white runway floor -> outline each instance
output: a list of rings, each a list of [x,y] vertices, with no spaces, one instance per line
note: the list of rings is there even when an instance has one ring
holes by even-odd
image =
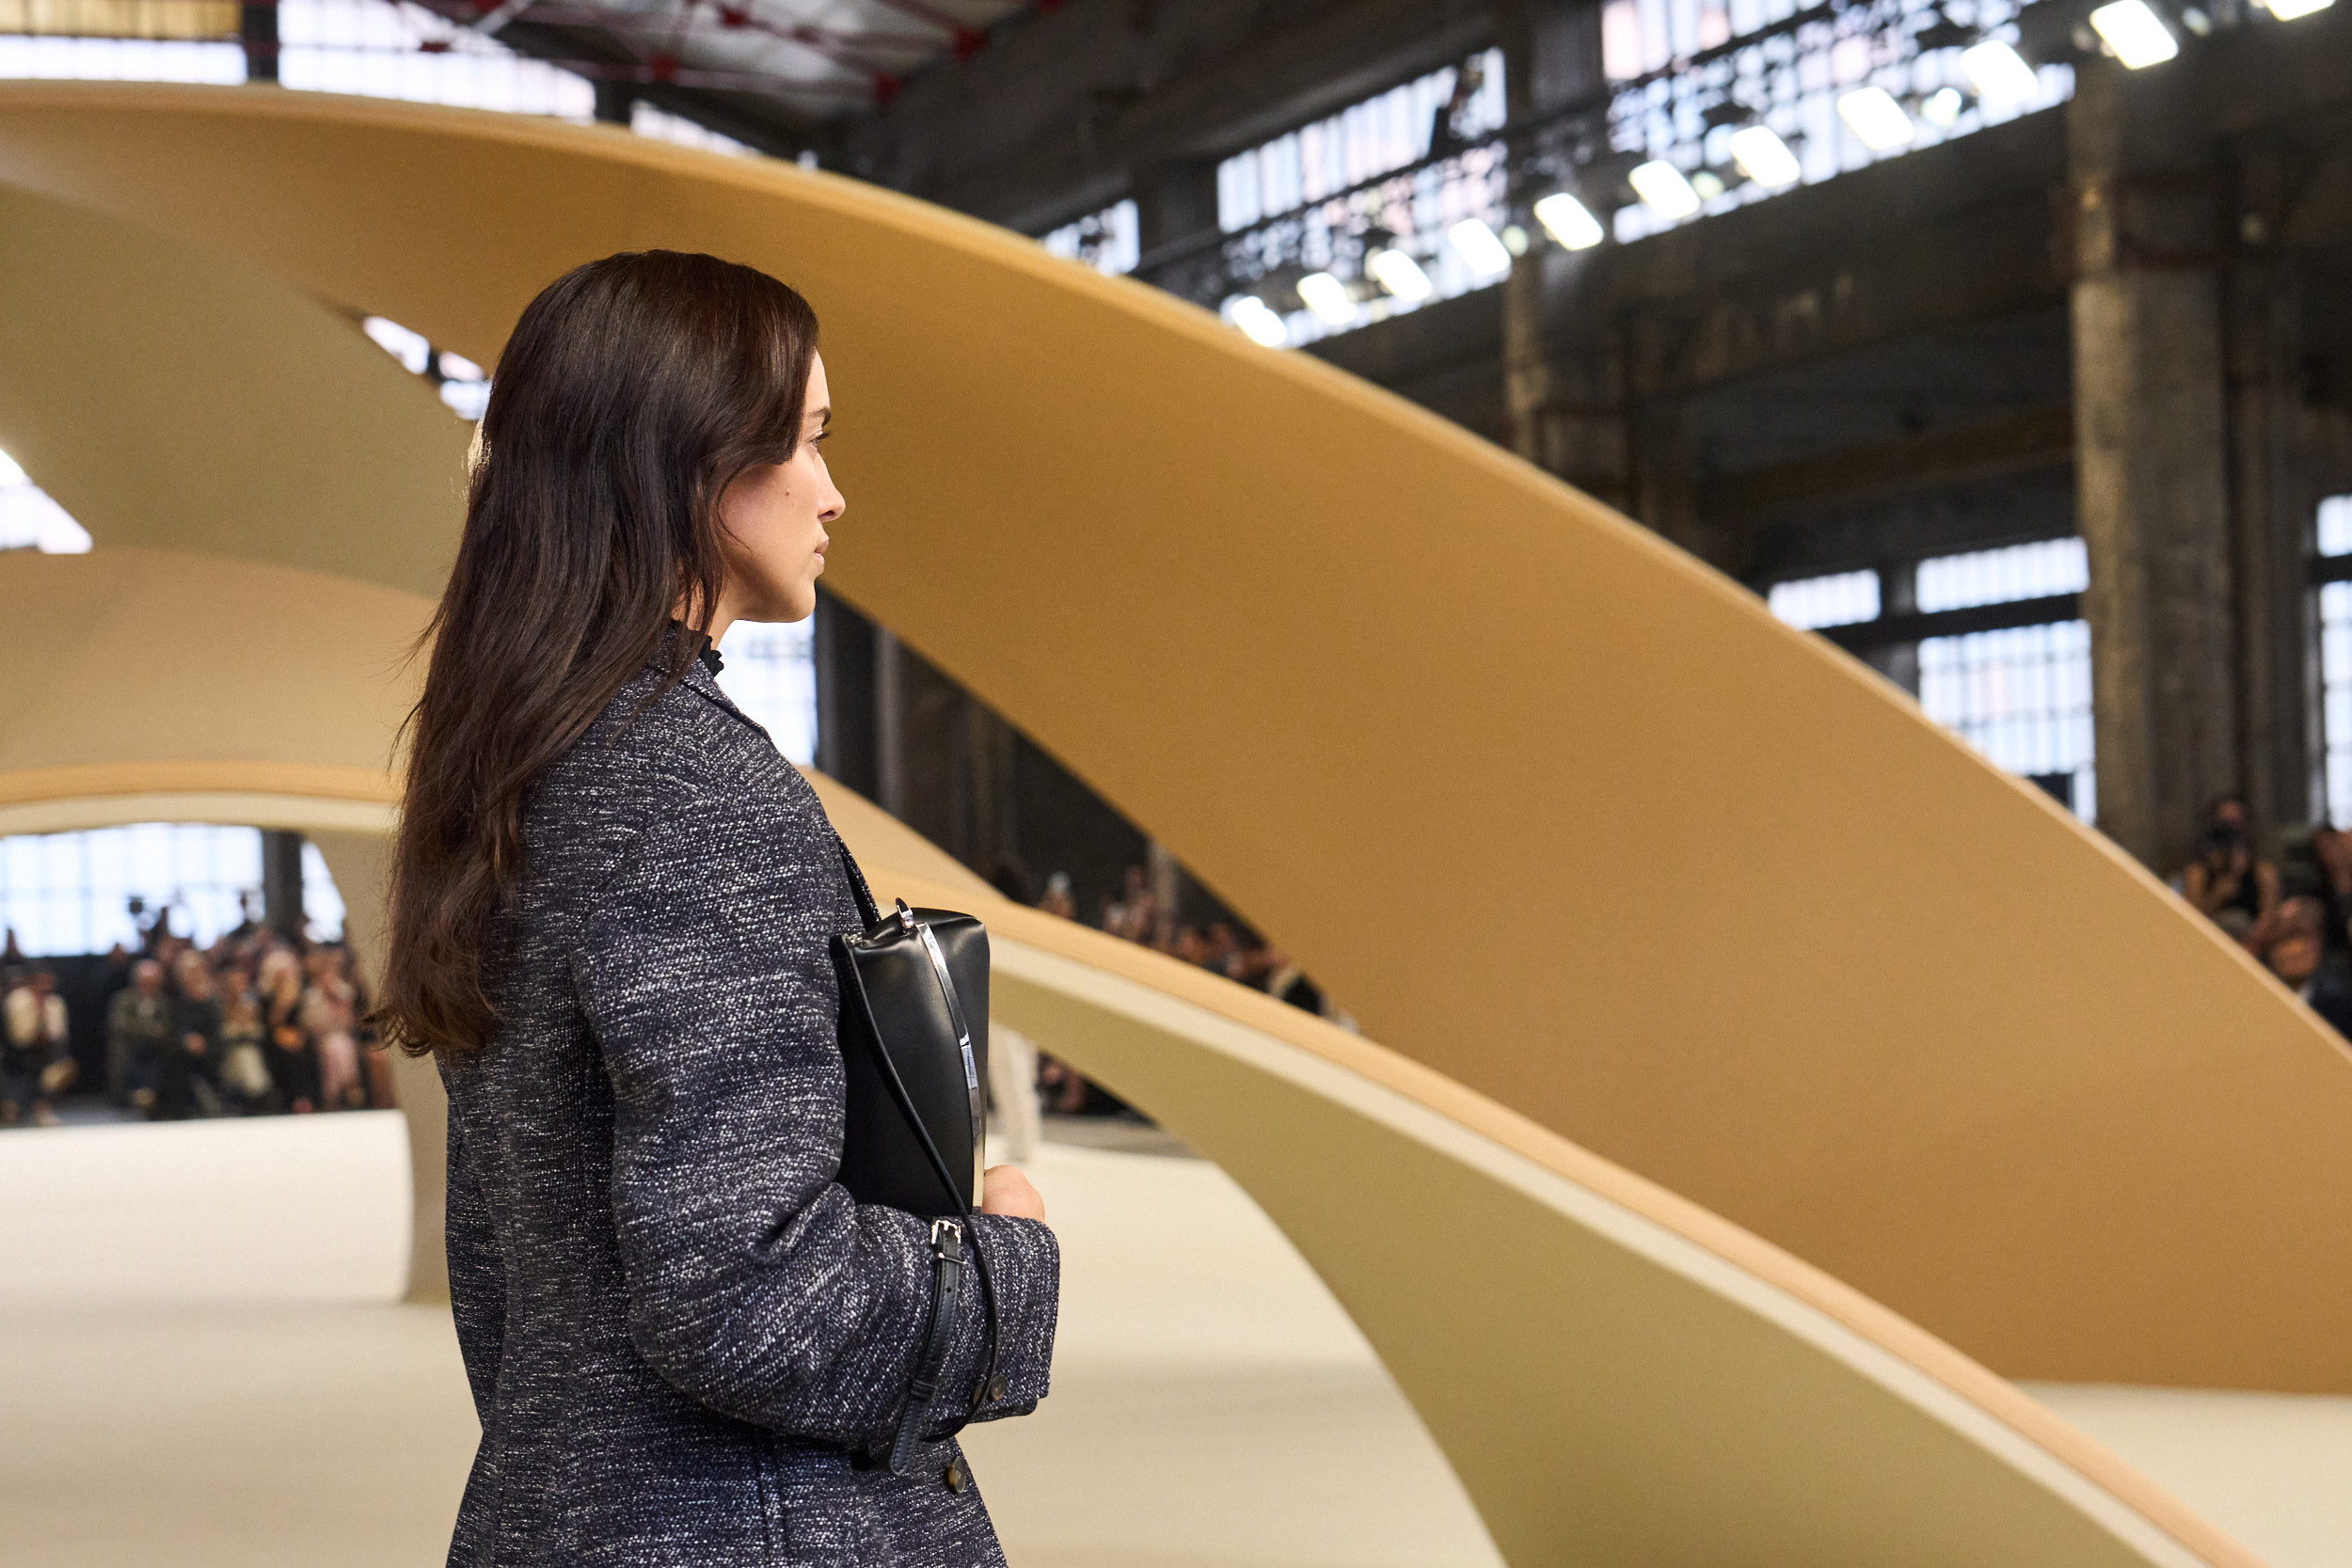
[[[444,1309],[393,1307],[405,1235],[405,1150],[396,1117],[358,1115],[250,1122],[88,1128],[0,1135],[0,1554],[10,1568],[320,1564],[416,1568],[439,1561],[476,1430]],[[1216,1168],[1195,1161],[1047,1145],[1033,1168],[1064,1241],[1068,1274],[1055,1394],[1038,1417],[976,1431],[970,1449],[1013,1561],[1022,1568],[1484,1568],[1498,1561],[1458,1485],[1359,1338],[1288,1245]],[[2346,1568],[2352,1555],[2352,1402],[2067,1387],[2036,1391],[2283,1568]]]

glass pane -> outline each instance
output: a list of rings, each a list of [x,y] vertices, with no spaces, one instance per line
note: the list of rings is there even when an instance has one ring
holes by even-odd
[[[2087,552],[2080,538],[2068,538],[1927,560],[1917,566],[1916,607],[1922,612],[1934,612],[2083,592],[2088,586]]]
[[[2083,820],[2096,820],[2088,623],[2072,621],[1921,641],[1918,646],[1921,705],[1930,718],[1947,727],[2003,769],[2030,778],[2058,796]]]
[[[1881,612],[1881,579],[1876,570],[1864,570],[1787,581],[1772,586],[1767,604],[1773,614],[1786,623],[1804,629],[1858,624],[1877,619]]]
[[[731,626],[720,646],[724,667],[719,684],[744,713],[764,727],[785,758],[803,765],[814,762],[816,736],[816,704],[811,622],[779,625],[737,622]]]

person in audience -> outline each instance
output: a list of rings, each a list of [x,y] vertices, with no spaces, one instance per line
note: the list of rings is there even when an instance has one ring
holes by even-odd
[[[1026,865],[1016,856],[1005,855],[998,857],[988,879],[996,892],[1012,903],[1026,905],[1032,902],[1031,879]]]
[[[1297,965],[1277,951],[1267,947],[1259,951],[1263,970],[1263,988],[1276,999],[1295,1007],[1320,1016],[1325,1010],[1323,993]]]
[[[219,1030],[220,1086],[226,1107],[236,1114],[248,1115],[271,1109],[274,1086],[265,1053],[267,1032],[257,999],[235,970],[230,970],[222,1003]]]
[[[167,1053],[176,1048],[172,1000],[166,993],[164,965],[152,958],[142,958],[133,967],[131,986],[117,994],[109,1010],[108,1052],[110,1067],[118,1066],[128,1104],[151,1117],[155,1114]]]
[[[2313,828],[2310,840],[2311,857],[2316,874],[2314,895],[2324,906],[2323,941],[2328,963],[2352,965],[2352,834],[2324,820]]]
[[[201,954],[190,949],[181,953],[171,971],[175,980],[172,1021],[178,1048],[167,1053],[157,1089],[158,1119],[182,1119],[193,1113],[215,1117],[221,1109],[218,1085],[221,1011],[213,972]]]
[[[1129,941],[1149,943],[1152,936],[1157,921],[1156,902],[1151,887],[1148,870],[1141,866],[1129,866],[1125,874],[1123,896],[1105,904],[1102,929]]]
[[[2323,906],[2317,898],[2300,897],[2289,900],[2278,923],[2279,928],[2264,954],[2264,961],[2275,975],[2343,1036],[2352,1041],[2352,974],[2324,965]]]
[[[1071,879],[1067,873],[1057,871],[1049,877],[1044,894],[1038,906],[1041,910],[1064,919],[1075,920],[1076,912]]]
[[[70,1083],[73,1062],[67,1053],[69,1030],[66,1003],[56,994],[54,974],[43,968],[16,974],[0,1003],[0,1124],[17,1124],[28,1118],[37,1126],[55,1126],[58,1121],[51,1099]]]
[[[1244,948],[1232,927],[1225,921],[1216,921],[1208,927],[1200,966],[1232,979],[1239,979],[1244,967]]]
[[[301,996],[300,1022],[313,1047],[319,1076],[319,1104],[326,1109],[362,1108],[366,1103],[366,1091],[360,1076],[357,1039],[357,992],[340,960],[344,950],[339,947],[315,948],[307,960],[308,983]]]
[[[317,1055],[302,1021],[304,990],[300,962],[289,949],[273,947],[263,958],[261,968],[263,1020],[267,1034],[267,1059],[278,1099],[284,1108],[297,1114],[310,1114],[322,1104],[321,1077]]]
[[[2250,842],[2244,832],[2218,822],[2207,830],[2183,877],[2183,893],[2190,904],[2205,916],[2220,921],[2226,911],[2236,910],[2248,928],[2258,927],[2277,907],[2280,897],[2277,868],[2255,858]]]

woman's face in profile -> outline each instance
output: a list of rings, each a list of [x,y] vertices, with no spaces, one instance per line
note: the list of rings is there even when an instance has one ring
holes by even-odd
[[[727,579],[722,594],[723,618],[758,622],[798,622],[814,613],[817,578],[821,575],[829,538],[826,527],[841,515],[847,504],[830,476],[821,448],[831,413],[829,389],[821,356],[812,361],[799,443],[786,463],[751,467],[730,483],[721,499],[719,515],[729,537],[726,554]]]

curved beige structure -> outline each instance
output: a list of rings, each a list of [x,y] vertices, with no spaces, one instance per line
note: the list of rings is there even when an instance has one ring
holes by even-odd
[[[818,778],[830,812],[887,896],[975,908],[995,929],[998,1014],[1144,1104],[1228,1168],[1297,1242],[1373,1341],[1454,1464],[1507,1559],[1517,1564],[1856,1561],[2250,1568],[2251,1559],[2004,1382],[1820,1273],[1395,1053],[1171,960],[998,900],[965,871],[866,802]],[[76,558],[0,557],[0,650],[25,678],[0,727],[0,832],[161,817],[269,821],[310,831],[327,851],[366,949],[391,792],[379,760],[407,692],[383,667],[424,609],[413,595],[284,569],[130,548]],[[437,1204],[439,1105],[430,1069],[405,1077],[424,1204]],[[191,596],[224,612],[192,632],[175,610]],[[430,1209],[418,1225],[420,1247],[438,1248]]]
[[[1063,265],[1005,234],[849,182],[554,124],[276,91],[17,84],[0,89],[0,181],[101,208],[246,261],[330,299],[393,316],[486,363],[523,300],[565,265],[629,245],[709,248],[771,268],[819,303],[843,422],[838,467],[852,499],[834,581],[1084,774],[1302,958],[1384,1041],[1788,1248],[2014,1376],[2351,1390],[2352,1063],[2312,1019],[2105,844],[1963,752],[1861,668],[1772,623],[1750,596],[1489,445],[1301,356],[1261,352],[1164,295]],[[420,585],[420,542],[334,527],[301,541],[304,562],[399,587]]]

